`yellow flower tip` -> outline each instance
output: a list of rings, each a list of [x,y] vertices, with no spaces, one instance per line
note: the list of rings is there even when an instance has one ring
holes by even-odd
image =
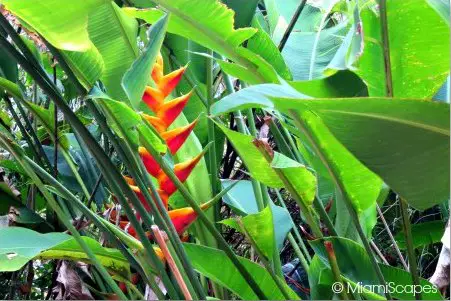
[[[161,118],[153,116],[147,115],[149,114],[141,113],[142,117],[150,123],[157,131],[157,132],[161,133],[165,131],[166,131],[167,127],[165,123],[165,122],[162,121]]]
[[[158,83],[157,81],[157,84],[158,88],[164,97],[164,98],[168,96],[174,89],[178,84],[182,77],[185,71],[185,67],[182,67],[162,77]]]
[[[127,183],[127,184],[132,185],[136,185],[136,184],[133,178],[127,176],[123,176],[123,177]]]

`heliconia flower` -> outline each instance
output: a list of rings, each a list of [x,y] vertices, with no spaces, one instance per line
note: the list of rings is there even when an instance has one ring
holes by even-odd
[[[190,160],[174,165],[174,172],[175,174],[181,182],[185,182],[188,177],[199,161],[200,161],[204,154],[204,151],[198,155]],[[169,196],[173,194],[177,189],[174,184],[162,170],[157,178],[160,188],[161,189],[166,192]]]
[[[159,55],[153,68],[151,76],[155,83],[155,87],[146,87],[142,99],[154,114],[152,116],[142,113],[142,117],[153,126],[160,136],[166,143],[171,154],[174,155],[182,146],[193,130],[198,120],[197,119],[187,125],[169,130],[168,129],[181,113],[192,95],[192,91],[186,94],[171,100],[165,101],[166,97],[172,92],[180,81],[187,67],[183,67],[164,76],[164,72],[163,57]],[[140,146],[138,150],[139,155],[147,171],[151,175],[157,179],[159,187],[157,191],[167,209],[169,197],[178,189],[163,171],[159,165],[146,148]],[[168,211],[169,215],[177,230],[178,234],[182,235],[189,226],[197,219],[197,215],[191,207]],[[174,165],[174,173],[181,182],[185,182],[194,168],[206,152],[204,151],[195,157],[187,161],[180,163]],[[130,187],[135,193],[148,212],[151,208],[140,189],[132,178],[124,177]],[[125,216],[120,216],[119,225],[124,231],[136,238],[138,234]],[[212,201],[201,205],[201,209],[205,210],[211,206]],[[152,239],[152,233],[145,232],[149,239]],[[116,223],[116,214],[114,219],[110,219],[111,223]]]

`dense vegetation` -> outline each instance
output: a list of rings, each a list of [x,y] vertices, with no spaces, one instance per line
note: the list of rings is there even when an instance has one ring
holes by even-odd
[[[449,73],[450,59],[449,1],[443,0],[223,0],[41,0],[0,0],[0,298],[5,299],[343,299],[449,299],[447,287],[434,287],[427,279],[433,274],[440,252],[440,243],[449,215]]]

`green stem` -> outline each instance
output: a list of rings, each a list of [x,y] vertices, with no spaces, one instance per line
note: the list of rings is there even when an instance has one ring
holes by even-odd
[[[280,53],[283,49],[296,23],[306,4],[307,0],[301,0],[292,18],[289,23],[287,28],[283,35],[283,36],[278,46]]]
[[[403,256],[395,239],[384,216],[382,211],[378,204],[376,204],[376,208],[379,216],[389,237],[391,242],[394,247],[399,258],[405,270],[408,271],[409,269],[407,264],[405,261]]]
[[[389,97],[393,97],[394,95],[392,77],[391,63],[390,56],[389,39],[389,35],[387,15],[387,5],[386,0],[380,0],[379,3],[380,16],[381,26],[381,32],[383,47],[383,53],[385,73],[385,77],[386,95]]]
[[[304,270],[308,273],[309,267],[309,265],[304,255],[301,251],[295,239],[291,233],[288,233],[287,237],[295,253],[299,259]]]
[[[346,289],[347,287],[344,283],[341,278],[341,274],[334,251],[332,242],[328,241],[324,241],[324,245],[326,249],[326,251],[331,268],[332,273],[336,282],[341,283],[343,289],[341,290],[340,295],[343,301],[344,300],[349,300],[350,298],[348,294]]]
[[[403,231],[405,236],[407,249],[408,259],[410,272],[412,279],[413,283],[416,287],[420,287],[420,281],[419,277],[417,264],[414,247],[413,246],[413,240],[412,236],[411,229],[410,217],[408,211],[408,206],[407,202],[403,199],[399,198],[401,212],[403,227]],[[415,290],[415,298],[420,301],[422,298],[421,292]]]
[[[321,219],[325,224],[327,228],[329,231],[329,235],[332,236],[338,236],[338,234],[331,220],[322,203],[320,199],[319,199],[316,195],[313,203],[315,210],[319,215]]]
[[[312,259],[308,250],[300,233],[290,214],[290,218],[294,226],[293,225],[293,229],[292,229],[304,253],[308,263],[310,263]],[[277,189],[274,189],[275,192],[278,200],[282,207],[288,210],[288,209],[282,197]]]
[[[44,157],[47,158],[46,156],[39,153],[32,142],[30,137],[28,133],[22,123],[19,117],[15,111],[10,100],[9,99],[5,94],[3,98],[9,111],[20,131],[22,135],[27,142],[36,159],[37,160],[42,164],[43,164],[42,160]],[[26,116],[22,116],[25,118],[26,120]]]
[[[217,159],[215,126],[214,121],[208,118],[207,122],[208,134],[208,141],[213,142],[207,154],[210,176],[210,183],[211,181],[213,195],[215,195],[219,192],[220,186],[218,179],[219,172],[217,163]],[[212,49],[207,51],[209,57],[206,58],[206,63],[205,65],[206,69],[207,109],[209,113],[209,111],[214,102],[213,71],[214,71],[213,64],[213,53]],[[221,204],[219,203],[214,206],[214,222],[221,220],[220,209],[221,211]],[[221,226],[218,222],[216,225],[220,231]]]

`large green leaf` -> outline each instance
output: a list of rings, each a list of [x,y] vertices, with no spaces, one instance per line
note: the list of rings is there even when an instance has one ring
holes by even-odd
[[[168,15],[165,15],[151,27],[148,33],[149,43],[144,51],[134,62],[125,74],[122,80],[122,85],[133,107],[137,108],[142,100],[142,96],[149,79],[152,69],[164,39],[168,19]]]
[[[291,73],[283,57],[278,48],[271,39],[270,37],[257,22],[254,22],[254,26],[258,28],[257,33],[248,40],[247,44],[247,48],[258,54],[264,59],[268,62],[272,62],[271,63],[280,76],[287,80],[293,79]]]
[[[408,97],[429,98],[433,96],[444,82],[449,72],[450,59],[448,55],[450,51],[450,30],[448,24],[428,5],[427,0],[416,0],[408,1],[388,0],[387,5],[388,33],[393,89],[393,95],[397,97]],[[387,96],[386,83],[382,45],[381,28],[380,19],[369,5],[361,13],[363,24],[365,47],[363,54],[357,65],[357,72],[367,84],[370,96]]]
[[[447,0],[427,0],[428,4],[437,12],[448,25],[450,24],[450,18],[449,14],[450,8],[450,2]]]
[[[88,90],[93,86],[96,81],[100,78],[105,67],[104,62],[97,48],[92,47],[84,52],[77,52],[65,50],[62,50],[61,53],[68,65],[82,85]]]
[[[137,38],[138,28],[138,24],[136,20],[128,16],[112,1],[108,1],[103,5],[98,7],[89,17],[88,29],[90,38],[102,56],[104,63],[104,70],[102,73],[101,79],[106,88],[108,95],[115,99],[123,101],[128,98],[124,91],[121,84],[123,76],[135,60],[138,55]]]
[[[367,96],[367,88],[364,82],[354,73],[345,69],[344,71],[339,71],[328,77],[312,80],[297,81],[289,82],[290,85],[298,91],[306,95],[317,98],[352,97],[363,96]]]
[[[245,232],[249,235],[256,245],[267,258],[272,258],[275,248],[274,232],[272,211],[270,206],[268,206],[258,213],[250,214],[242,218],[241,217],[229,218],[220,222],[240,232],[244,232],[243,231],[242,227],[244,227]]]
[[[324,72],[334,57],[345,37],[348,31],[348,27],[346,23],[342,23],[332,27],[322,30],[318,36],[318,32],[293,32],[287,42],[282,53],[292,73],[295,80],[309,80],[324,77]]]
[[[78,261],[83,261],[90,263],[89,258],[73,237],[65,233],[54,232],[45,234],[41,234],[32,230],[18,227],[8,227],[6,228],[0,228],[0,271],[17,271],[26,264],[29,260],[36,259],[64,259]],[[130,266],[128,260],[117,250],[102,247],[96,240],[88,237],[83,237],[84,240],[102,264],[111,271],[127,278],[130,272]]]
[[[42,234],[25,228],[15,227],[9,227],[5,228],[0,228],[0,271],[15,271],[19,269],[23,266],[30,260],[37,256],[42,252],[55,246],[63,242],[71,239],[70,235],[63,233],[54,233]]]
[[[185,242],[184,247],[193,266],[198,272],[225,287],[229,289],[239,297],[244,300],[257,300],[258,298],[238,271],[223,251],[199,245],[186,243]],[[285,299],[268,272],[262,266],[240,256],[239,259],[244,266],[253,277],[256,282],[268,298],[274,300],[281,300]],[[293,300],[300,298],[286,284],[286,289]]]
[[[337,261],[340,271],[344,277],[364,287],[366,285],[373,285],[374,292],[383,295],[382,287],[378,286],[379,282],[372,266],[369,258],[364,248],[356,242],[348,239],[337,237],[329,237],[325,239],[332,242]],[[406,271],[382,264],[379,264],[387,284],[387,288],[394,298],[405,300],[416,300],[412,288],[408,289],[412,284],[411,275]],[[316,240],[309,242],[316,253],[326,267],[330,267],[326,250],[322,240]],[[434,288],[427,280],[421,279],[420,284],[424,287],[429,286],[430,289],[423,290],[423,298],[430,300],[438,300],[442,299],[438,289]]]
[[[449,197],[449,188],[446,184],[449,178],[449,121],[449,104],[428,101],[403,99],[365,98],[349,99],[291,100],[276,100],[275,104],[281,111],[290,112],[296,118],[303,118],[302,107],[315,111],[338,140],[366,166],[383,178],[388,185],[413,206],[419,209],[425,209],[441,202]],[[315,124],[321,121],[311,113],[308,118]],[[345,169],[339,167],[338,171],[345,173]]]
[[[292,116],[295,120],[296,126],[301,128],[301,123],[304,128],[301,132],[292,128],[292,130],[302,137],[306,137],[313,147],[315,152],[321,160],[328,170],[330,175],[336,186],[340,188],[340,192],[351,202],[359,214],[370,207],[376,200],[379,193],[382,182],[374,173],[369,170],[354,157],[333,135],[318,116],[311,111],[304,111],[298,115]]]
[[[30,2],[26,2],[18,0],[1,0],[2,4],[4,4],[6,9],[19,17],[45,37],[54,46],[61,49],[75,51],[85,51],[92,47],[92,45],[87,30],[88,18],[88,14],[109,1],[103,0],[79,0],[71,1],[70,5],[64,2],[57,0],[43,0]]]
[[[264,0],[269,26],[271,30],[272,39],[277,43],[279,43],[289,24],[294,14],[296,9],[300,3],[298,0],[287,0],[283,1],[273,0]],[[306,4],[303,9],[293,29],[294,32],[314,32],[321,21],[323,14],[319,8]]]
[[[250,25],[251,21],[254,16],[259,0],[251,0],[247,1],[235,0],[223,0],[222,2],[226,4],[229,8],[233,9],[235,13],[234,16],[234,28],[241,28],[246,27]]]
[[[245,180],[241,180],[237,183],[233,180],[222,180],[222,185],[225,190],[229,185],[234,185],[223,198],[223,200],[236,214],[241,215],[254,214],[259,212],[257,203],[251,181]],[[275,233],[275,238],[278,249],[281,250],[287,235],[294,225],[287,209],[276,205],[271,202],[271,207],[274,231]]]
[[[435,243],[440,242],[445,230],[446,224],[442,221],[433,221],[431,222],[426,222],[412,225],[411,232],[412,233],[413,247],[417,248],[429,245]],[[402,231],[397,233],[395,237],[399,247],[402,249],[406,249],[405,233]]]
[[[274,152],[274,156],[270,166],[275,170],[280,171],[288,181],[300,197],[303,202],[307,207],[311,206],[315,197],[317,186],[317,180],[315,176],[303,165],[298,162],[293,160],[278,152]]]
[[[314,300],[332,300],[333,294],[330,288],[335,281],[334,280],[331,270],[321,261],[316,254],[312,259],[312,260],[309,266],[309,270],[308,277],[309,282],[311,299]]]
[[[256,146],[252,143],[255,138],[252,136],[233,131],[223,126],[218,124],[218,126],[225,134],[238,153],[248,169],[252,177],[270,187],[276,187],[280,188],[283,187],[283,183],[275,172],[271,167],[269,162],[265,159]]]

